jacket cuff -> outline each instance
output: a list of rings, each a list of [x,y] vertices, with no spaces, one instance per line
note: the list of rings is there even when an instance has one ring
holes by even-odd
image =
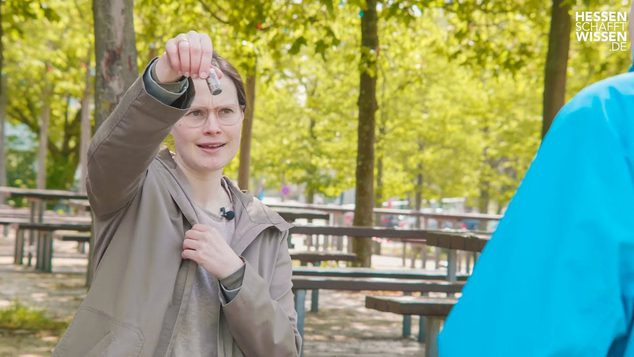
[[[219,281],[220,288],[221,294],[222,292],[221,300],[224,304],[228,303],[235,298],[238,294],[241,288],[245,270],[245,265],[243,264],[238,270],[227,277]]]
[[[184,78],[176,82],[166,83],[160,83],[157,81],[155,69],[157,61],[155,60],[150,63],[148,70],[144,73],[143,78],[146,89],[149,94],[166,105],[171,105],[180,97],[185,93],[188,87],[188,81]]]
[[[155,68],[157,61],[155,57],[145,69],[142,77],[144,88],[149,95],[163,104],[179,109],[186,109],[190,106],[195,94],[193,89],[194,87],[188,78],[184,78],[176,82],[162,83],[158,83],[155,72]]]

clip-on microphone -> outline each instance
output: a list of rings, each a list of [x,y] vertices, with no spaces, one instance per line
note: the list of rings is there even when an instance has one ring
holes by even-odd
[[[234,211],[226,211],[224,207],[220,208],[220,216],[228,220],[232,220],[235,216],[235,215]]]

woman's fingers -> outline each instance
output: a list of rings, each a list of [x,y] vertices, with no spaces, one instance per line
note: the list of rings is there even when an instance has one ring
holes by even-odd
[[[213,56],[213,46],[210,37],[206,34],[200,34],[201,54],[201,64],[199,72],[201,78],[207,78],[212,67],[211,65]]]
[[[200,241],[188,238],[185,238],[183,242],[183,249],[186,250],[188,249],[192,250],[196,250],[200,249]]]
[[[166,50],[167,57],[171,68],[174,72],[176,72],[180,75],[182,75],[180,62],[179,54],[178,50],[177,39],[174,38],[167,41],[165,50]]]
[[[182,74],[188,77],[190,76],[190,48],[191,46],[189,40],[186,35],[182,34],[176,37],[179,55],[180,65],[180,70]]]
[[[187,33],[182,33],[167,41],[165,47],[165,54],[159,58],[159,63],[157,67],[157,76],[166,81],[171,81],[176,80],[179,76],[183,76],[195,78],[199,77],[204,79],[208,77],[211,69],[215,70],[218,78],[222,78],[222,72],[218,69],[212,66],[213,52],[213,45],[210,38],[207,34],[190,31]]]
[[[190,50],[189,54],[190,60],[190,73],[193,78],[198,78],[200,73],[202,52],[201,45],[201,39],[202,35],[194,31],[191,31],[186,35],[190,45]]]
[[[198,263],[197,258],[198,260],[199,255],[197,251],[193,250],[183,250],[183,252],[181,254],[182,258],[192,260]]]

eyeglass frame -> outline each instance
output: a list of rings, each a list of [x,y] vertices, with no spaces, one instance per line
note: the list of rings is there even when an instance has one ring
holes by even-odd
[[[210,115],[211,111],[205,108],[192,108],[181,118],[186,126],[193,129],[198,128],[204,127],[208,122]],[[242,113],[243,114],[246,107],[245,105],[238,105],[237,107],[239,108],[237,117],[241,118],[234,121],[236,122],[226,123],[222,122],[219,115],[219,111],[225,109],[232,109],[235,107],[227,106],[222,106],[215,109],[215,116],[217,121],[219,125],[224,126],[232,126],[238,124],[243,117]],[[194,125],[187,125],[187,116],[192,113],[197,111],[203,111],[207,112],[204,120],[202,120],[200,124]]]

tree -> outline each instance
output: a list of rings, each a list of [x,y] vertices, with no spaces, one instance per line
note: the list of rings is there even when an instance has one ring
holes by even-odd
[[[93,0],[93,7],[96,65],[95,110],[95,118],[97,128],[107,118],[125,92],[138,76],[136,43],[135,42],[135,32],[133,22],[133,0],[117,0],[105,1]]]
[[[5,161],[5,142],[6,114],[8,98],[7,85],[7,77],[5,67],[4,55],[5,49],[4,45],[6,32],[13,33],[20,32],[19,22],[36,17],[33,9],[31,0],[23,1],[16,1],[6,0],[0,2],[0,186],[5,186],[7,183],[7,175]],[[43,13],[49,18],[53,18],[56,14],[50,10]]]
[[[4,51],[3,42],[3,31],[4,23],[2,14],[3,12],[3,2],[0,1],[0,186],[5,186],[6,184],[5,150],[5,126],[6,106],[7,102],[6,95],[6,81],[3,72],[3,55]]]
[[[375,119],[375,113],[377,109],[376,91],[377,73],[377,59],[379,52],[377,5],[376,0],[367,0],[360,13],[361,19],[361,56],[359,65],[360,75],[358,107],[359,105],[357,148],[355,208],[353,225],[358,226],[373,226],[374,166]],[[371,266],[371,246],[368,241],[358,238],[352,240],[352,246],[361,266]]]
[[[83,88],[83,75],[85,71],[81,64],[85,61],[84,54],[91,45],[91,38],[86,39],[85,33],[90,32],[86,22],[76,21],[78,17],[89,9],[90,3],[86,1],[69,2],[65,1],[50,1],[43,9],[39,3],[32,3],[28,8],[31,14],[23,19],[15,31],[5,32],[11,46],[5,47],[5,66],[8,90],[11,94],[7,104],[7,117],[11,127],[20,132],[29,131],[44,139],[39,133],[44,131],[39,120],[45,112],[49,112],[49,127],[46,131],[46,159],[40,162],[46,161],[46,187],[68,189],[73,187],[74,178],[78,157],[79,119],[79,101]],[[10,148],[9,152],[21,152],[25,149],[17,150]],[[45,92],[46,85],[50,85],[50,92]],[[51,110],[46,110],[45,102]],[[21,179],[22,184],[29,181]],[[16,177],[11,172],[9,177]],[[9,182],[11,186],[17,182]],[[36,141],[29,144],[34,145]]]
[[[568,56],[570,44],[571,21],[570,16],[570,2],[567,0],[552,0],[550,30],[548,38],[548,50],[546,58],[544,83],[543,102],[543,112],[542,137],[545,136],[555,116],[564,103],[565,99]]]

